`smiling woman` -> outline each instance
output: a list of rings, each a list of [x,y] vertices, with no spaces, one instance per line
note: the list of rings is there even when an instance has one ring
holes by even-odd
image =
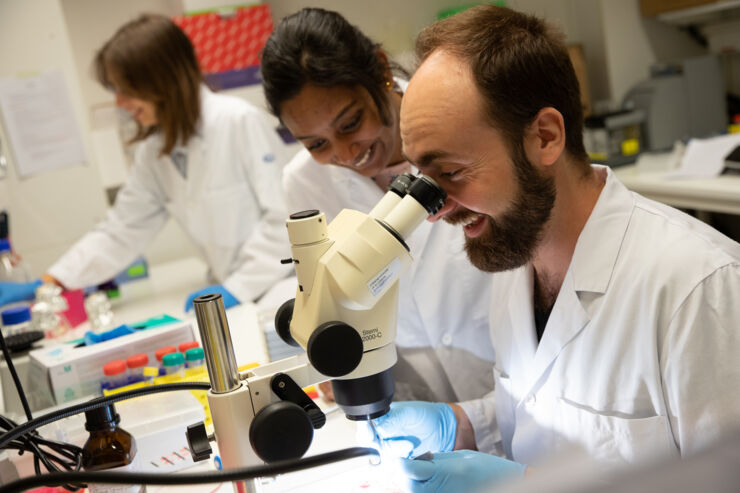
[[[185,34],[167,17],[145,14],[122,26],[99,50],[94,65],[98,81],[115,92],[116,104],[131,115],[138,124],[134,162],[126,182],[117,195],[115,203],[103,221],[81,239],[49,269],[42,280],[73,289],[100,284],[112,278],[145,250],[171,217],[176,220],[209,266],[209,286],[190,295],[185,301],[186,310],[192,307],[192,298],[199,294],[220,293],[227,307],[258,298],[276,282],[291,272],[290,266],[280,264],[279,259],[290,256],[280,184],[281,169],[288,157],[287,151],[266,115],[244,100],[211,92],[203,83],[193,47]],[[25,288],[0,283],[0,305],[33,296],[34,283]]]
[[[405,75],[395,67],[381,47],[337,13],[319,9],[304,9],[285,18],[276,28],[264,48],[261,67],[266,98],[272,111],[305,147],[287,166],[283,174],[283,190],[289,210],[321,209],[331,221],[344,207],[368,212],[379,201],[392,178],[400,173],[417,171],[401,154],[399,112],[406,81],[394,74]],[[399,283],[399,312],[396,344],[399,360],[393,370],[397,400],[412,399],[459,401],[480,397],[492,389],[491,368],[494,354],[487,331],[489,277],[473,268],[464,254],[463,235],[456,228],[443,222],[426,223],[419,227],[406,241],[416,262]]]
[[[153,15],[146,15],[121,27],[111,39],[98,51],[94,63],[96,77],[101,84],[115,93],[116,105],[127,111],[137,121],[138,131],[131,142],[143,140],[158,130],[165,134],[161,154],[169,154],[177,143],[186,144],[195,132],[200,115],[200,89],[202,78],[193,46],[183,31],[167,18]]]

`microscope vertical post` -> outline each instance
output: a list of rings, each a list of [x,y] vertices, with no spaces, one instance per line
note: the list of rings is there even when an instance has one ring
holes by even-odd
[[[208,370],[211,387],[208,398],[222,461],[224,468],[242,467],[260,463],[251,447],[248,436],[249,426],[253,412],[251,399],[248,388],[240,382],[234,351],[221,294],[208,294],[197,297],[194,301],[194,307]],[[259,483],[257,479],[233,482],[235,493],[257,493]]]

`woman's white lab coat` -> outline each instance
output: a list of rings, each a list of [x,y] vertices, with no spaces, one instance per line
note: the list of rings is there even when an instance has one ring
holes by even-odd
[[[609,175],[597,203],[578,240],[573,257],[539,345],[535,335],[532,301],[533,274],[530,266],[507,272],[493,287],[491,326],[493,343],[497,349],[495,407],[498,429],[490,422],[487,430],[475,429],[476,439],[483,441],[500,437],[504,452],[518,462],[530,464],[566,451],[573,442],[583,448],[596,462],[608,466],[646,462],[656,454],[666,456],[693,453],[740,426],[740,302],[740,246],[692,217],[628,191],[608,170],[596,168]]]
[[[400,280],[399,313],[396,342],[399,349],[399,362],[394,372],[397,385],[396,398],[409,398],[454,401],[479,398],[492,388],[491,368],[494,355],[488,332],[488,319],[490,275],[477,270],[470,264],[464,251],[464,238],[461,230],[442,222],[431,223],[426,221],[407,240],[414,263]],[[306,150],[301,150],[285,168],[283,179],[284,196],[290,212],[319,208],[331,221],[344,207],[369,212],[385,193],[372,180],[346,168],[318,164]]]
[[[136,150],[135,162],[126,183],[103,221],[81,239],[50,268],[49,272],[68,288],[76,288],[103,282],[113,277],[146,249],[171,216],[180,224],[209,266],[209,281],[221,283],[242,302],[259,296],[276,281],[290,273],[290,266],[280,265],[279,259],[291,256],[284,226],[285,214],[281,194],[280,179],[282,168],[289,158],[284,145],[264,114],[245,101],[234,97],[214,94],[204,87],[201,92],[202,112],[198,130],[184,149],[187,153],[186,178],[177,170],[170,156],[159,156],[163,140],[158,133],[146,139]]]

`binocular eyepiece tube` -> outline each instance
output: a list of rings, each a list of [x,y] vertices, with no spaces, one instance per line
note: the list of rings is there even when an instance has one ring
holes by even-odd
[[[441,209],[447,197],[446,193],[434,180],[427,176],[416,176],[406,173],[397,177],[391,184],[388,191],[383,198],[370,213],[370,216],[383,223],[397,233],[401,238],[406,239],[429,215],[433,215]]]

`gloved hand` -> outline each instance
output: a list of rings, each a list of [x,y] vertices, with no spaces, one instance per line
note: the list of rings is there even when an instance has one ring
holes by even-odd
[[[444,403],[437,403],[417,401],[392,402],[389,413],[373,421],[380,439],[382,448],[390,451],[396,455],[406,458],[415,457],[426,452],[450,452],[454,447],[457,428],[457,421],[451,407]]]
[[[35,290],[43,283],[40,279],[30,282],[0,282],[0,306],[20,301],[24,301],[33,300],[35,296]]]
[[[185,312],[188,312],[193,309],[193,300],[197,297],[206,294],[212,294],[217,293],[222,295],[224,306],[227,309],[240,304],[240,301],[235,298],[233,294],[228,291],[223,285],[217,284],[219,285],[212,285],[196,291],[190,294],[186,300],[185,305]]]
[[[460,450],[452,452],[434,454],[432,460],[423,460],[401,459],[401,468],[407,474],[409,491],[413,493],[427,493],[466,492],[494,483],[503,479],[511,479],[523,476],[527,466],[506,459],[484,453],[467,450]]]

